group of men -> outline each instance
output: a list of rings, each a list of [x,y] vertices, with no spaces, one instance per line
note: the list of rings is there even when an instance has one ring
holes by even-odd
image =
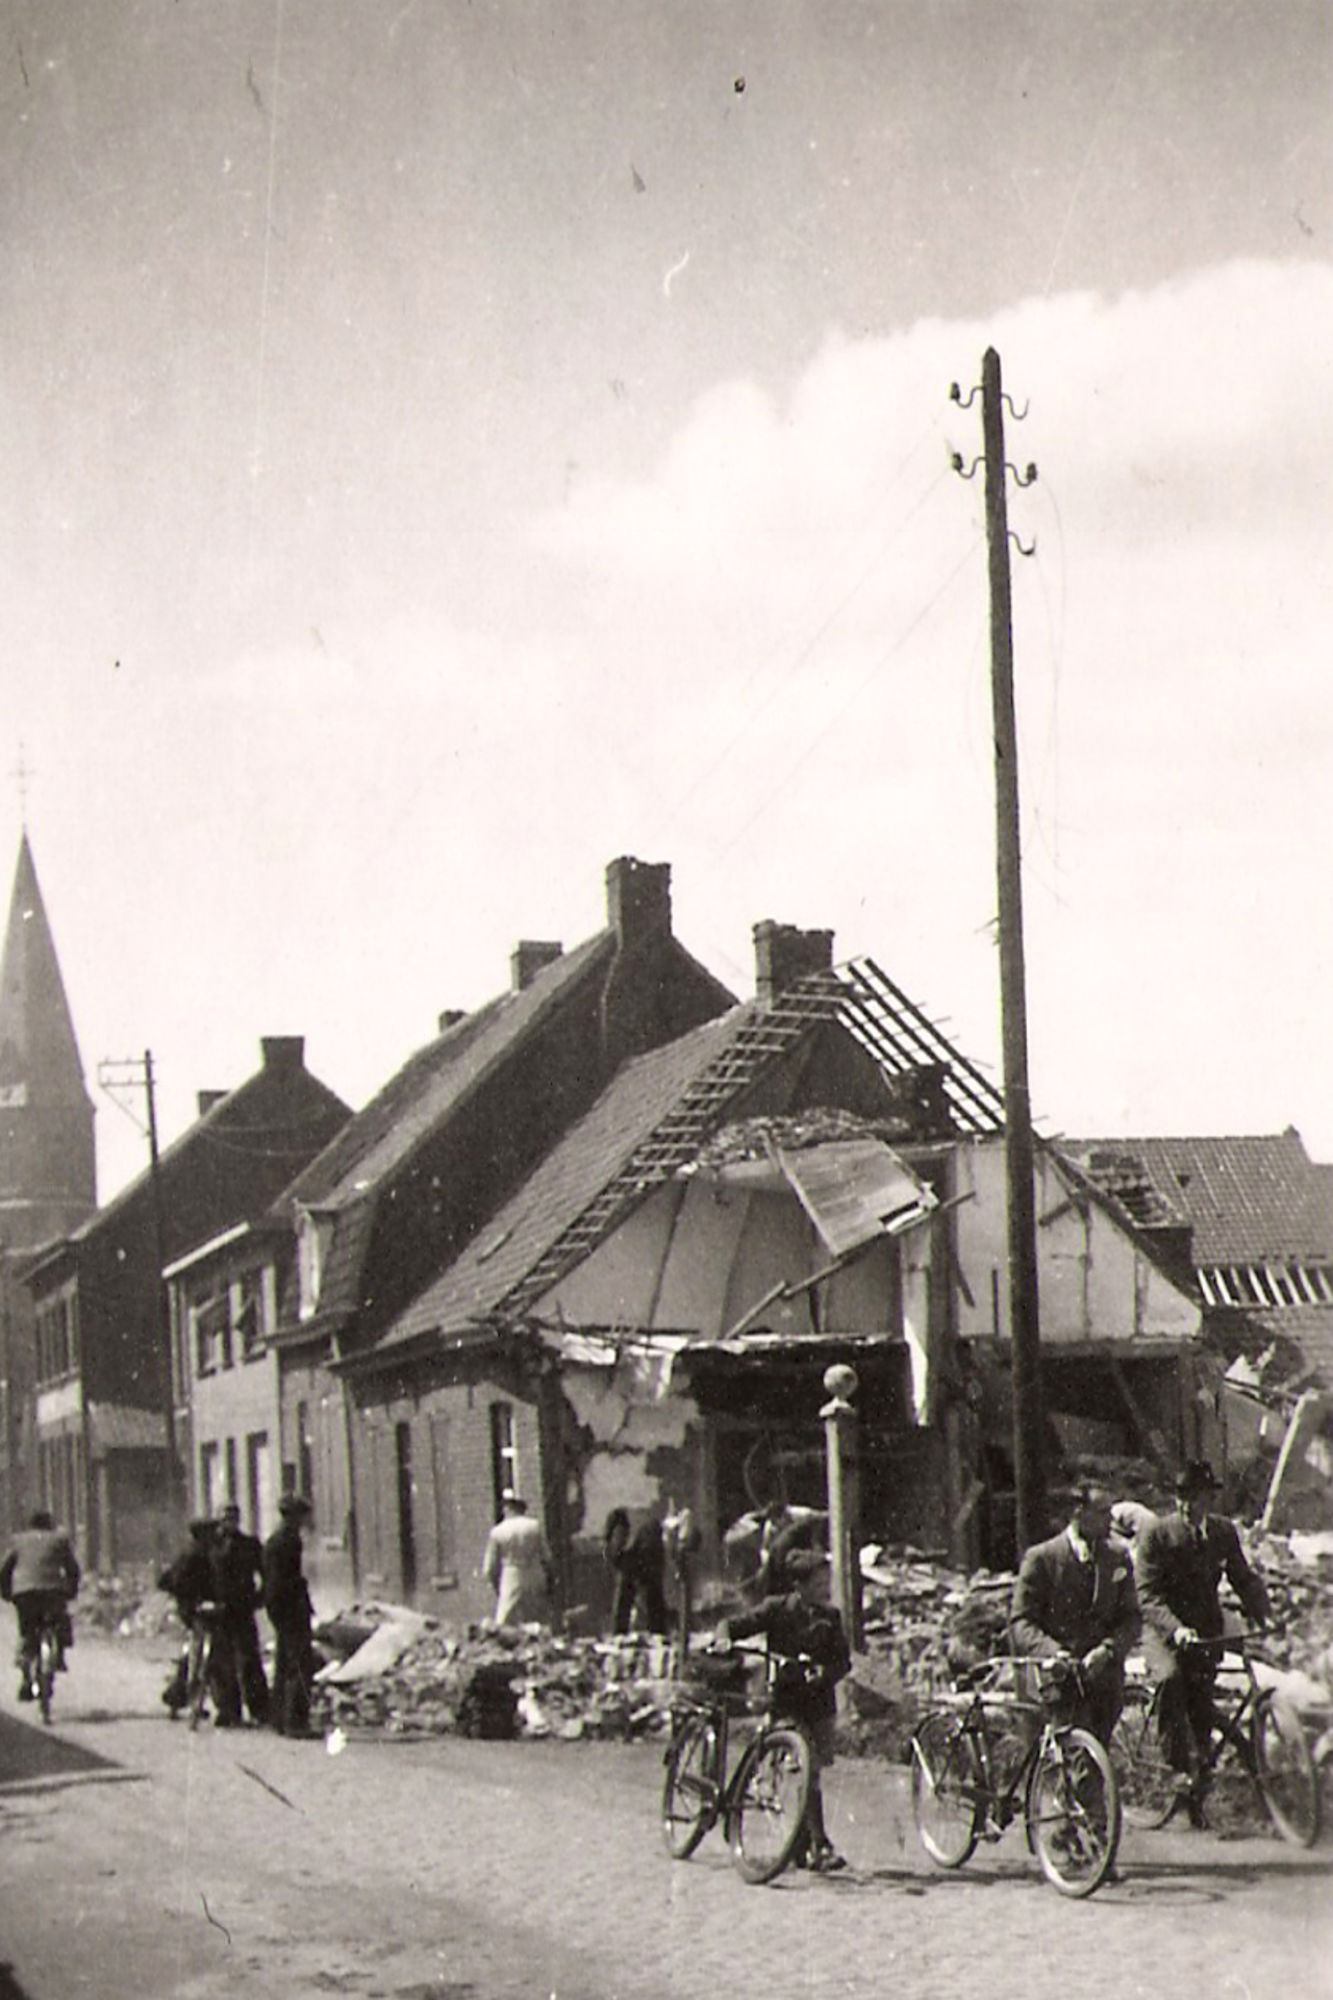
[[[209,1677],[215,1727],[239,1726],[244,1713],[286,1735],[308,1736],[314,1659],[311,1632],[312,1611],[302,1560],[302,1534],[311,1516],[310,1504],[301,1496],[287,1495],[279,1502],[281,1525],[264,1543],[242,1530],[239,1506],[224,1505],[216,1521],[203,1517],[190,1523],[188,1544],[157,1579],[192,1636],[204,1621],[210,1622],[214,1640]],[[161,1699],[173,1711],[185,1706],[189,1696],[191,1645],[188,1639]],[[265,1672],[255,1617],[262,1605],[277,1641],[271,1690]]]
[[[1123,1704],[1125,1659],[1140,1644],[1151,1676],[1161,1687],[1159,1709],[1163,1749],[1192,1824],[1202,1823],[1196,1783],[1208,1748],[1224,1626],[1219,1587],[1225,1575],[1252,1627],[1263,1628],[1270,1611],[1263,1582],[1246,1558],[1234,1523],[1212,1510],[1219,1483],[1207,1461],[1185,1463],[1174,1482],[1175,1510],[1162,1514],[1120,1509],[1110,1493],[1093,1485],[1075,1491],[1067,1525],[1059,1535],[1030,1547],[1023,1558],[1012,1601],[1010,1625],[1018,1654],[1067,1661],[1080,1669],[1070,1700],[1078,1719],[1108,1743]]]

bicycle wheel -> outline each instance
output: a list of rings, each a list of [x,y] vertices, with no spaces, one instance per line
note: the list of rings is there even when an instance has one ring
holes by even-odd
[[[1027,1797],[1028,1839],[1047,1879],[1065,1896],[1088,1896],[1102,1884],[1114,1864],[1121,1828],[1121,1810],[1115,1773],[1104,1747],[1091,1733],[1076,1727],[1050,1733],[1034,1764]]]
[[[718,1789],[716,1770],[716,1734],[706,1716],[689,1716],[677,1731],[665,1756],[666,1769],[662,1794],[662,1836],[668,1852],[673,1859],[686,1860],[697,1848],[714,1819]]]
[[[1162,1826],[1171,1815],[1175,1802],[1175,1774],[1165,1760],[1158,1729],[1157,1705],[1149,1688],[1127,1689],[1125,1705],[1115,1727],[1111,1747],[1125,1820],[1135,1827],[1154,1828]]]
[[[58,1645],[55,1633],[48,1628],[42,1630],[39,1637],[36,1664],[36,1680],[38,1699],[43,1723],[49,1725],[52,1719],[52,1701],[55,1684]]]
[[[979,1837],[984,1789],[975,1742],[954,1716],[942,1711],[926,1715],[912,1740],[912,1799],[914,1819],[922,1848],[937,1865],[951,1869],[964,1865],[974,1851]]]
[[[797,1728],[779,1726],[763,1730],[745,1750],[731,1789],[726,1831],[734,1865],[745,1881],[757,1885],[771,1880],[788,1864],[802,1832],[812,1776],[812,1754],[808,1738]]]
[[[1312,1846],[1318,1837],[1320,1820],[1319,1784],[1311,1752],[1299,1718],[1270,1697],[1261,1700],[1253,1719],[1251,1737],[1255,1781],[1274,1827],[1284,1839],[1304,1849]]]

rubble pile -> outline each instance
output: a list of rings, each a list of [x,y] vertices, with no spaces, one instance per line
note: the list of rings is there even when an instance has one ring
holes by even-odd
[[[151,1570],[106,1576],[85,1573],[73,1609],[75,1626],[125,1638],[153,1638],[179,1629],[171,1600],[156,1588]]]
[[[405,1631],[403,1614],[394,1606],[366,1636],[359,1653],[379,1643],[394,1654],[381,1671],[360,1671],[357,1651],[324,1667],[316,1677],[314,1718],[321,1728],[381,1729],[394,1733],[454,1733],[484,1737],[626,1738],[666,1728],[670,1698],[671,1650],[661,1639],[603,1640],[565,1637],[537,1624],[502,1630],[487,1625],[471,1626],[463,1634],[448,1633],[432,1619],[414,1619],[400,1648],[394,1639]],[[365,1630],[365,1607],[316,1628],[320,1649],[338,1651],[355,1632]]]

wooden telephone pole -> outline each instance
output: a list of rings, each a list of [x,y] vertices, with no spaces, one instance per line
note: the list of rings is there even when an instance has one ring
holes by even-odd
[[[1015,1483],[1015,1534],[1018,1555],[1045,1532],[1044,1408],[1041,1381],[1033,1142],[1028,1065],[1021,880],[1018,757],[1014,694],[1012,621],[1003,406],[1000,357],[992,347],[983,356],[982,403],[990,605],[999,946],[1005,1131],[1008,1291]],[[1018,482],[1027,486],[1037,475],[1031,465]]]

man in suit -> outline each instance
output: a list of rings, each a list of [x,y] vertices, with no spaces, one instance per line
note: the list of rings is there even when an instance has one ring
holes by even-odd
[[[219,1606],[219,1633],[223,1658],[217,1689],[219,1727],[239,1725],[242,1700],[255,1724],[267,1721],[269,1693],[258,1639],[256,1612],[263,1596],[263,1552],[259,1540],[241,1529],[239,1506],[229,1502],[221,1510],[210,1553],[213,1598]]]
[[[1191,1783],[1209,1743],[1213,1713],[1213,1688],[1219,1666],[1224,1622],[1218,1591],[1224,1573],[1252,1625],[1263,1627],[1270,1613],[1263,1581],[1247,1561],[1234,1523],[1211,1511],[1218,1481],[1206,1460],[1187,1461],[1174,1482],[1176,1511],[1153,1520],[1136,1538],[1136,1572],[1145,1625],[1144,1651],[1151,1674],[1162,1685],[1159,1710],[1164,1754],[1180,1778],[1180,1793],[1191,1800],[1191,1820],[1201,1824]]]
[[[302,1537],[312,1517],[311,1505],[302,1495],[288,1494],[278,1503],[282,1523],[263,1547],[264,1603],[276,1636],[272,1721],[278,1733],[299,1737],[310,1736],[310,1705],[315,1662],[312,1640],[312,1605],[303,1567]]]
[[[1139,1612],[1128,1554],[1110,1540],[1113,1498],[1100,1487],[1086,1484],[1073,1492],[1067,1526],[1059,1535],[1030,1547],[1024,1555],[1012,1600],[1010,1623],[1015,1650],[1020,1654],[1077,1662],[1083,1670],[1084,1686],[1073,1719],[1108,1743],[1124,1699],[1124,1661],[1139,1631]]]

